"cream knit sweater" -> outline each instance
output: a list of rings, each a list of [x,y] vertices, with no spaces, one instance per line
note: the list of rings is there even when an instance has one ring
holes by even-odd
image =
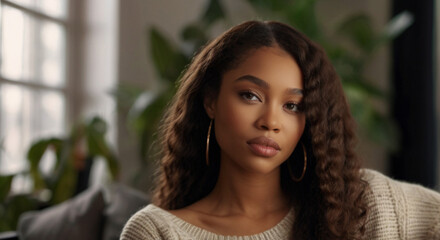
[[[440,240],[440,193],[416,185],[395,181],[375,171],[365,169],[365,180],[369,182],[371,190],[366,197],[369,204],[369,215],[366,227],[366,234],[365,239],[380,240],[408,239],[415,240],[436,239]],[[192,240],[198,239],[217,240],[265,240],[288,239],[294,216],[292,209],[284,219],[275,226],[261,233],[249,236],[224,236],[213,233],[193,225],[152,204],[151,204],[138,212],[126,223],[121,236],[123,240],[151,239]]]

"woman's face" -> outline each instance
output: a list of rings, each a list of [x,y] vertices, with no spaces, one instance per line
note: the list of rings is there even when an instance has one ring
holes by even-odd
[[[214,119],[216,139],[221,149],[221,162],[228,161],[241,169],[255,173],[269,173],[275,170],[290,156],[298,142],[304,130],[305,124],[305,116],[301,109],[301,104],[303,96],[303,83],[301,71],[295,60],[285,51],[277,47],[263,47],[252,52],[235,68],[223,74],[221,85],[217,99],[210,101],[205,99],[205,107],[209,116]]]

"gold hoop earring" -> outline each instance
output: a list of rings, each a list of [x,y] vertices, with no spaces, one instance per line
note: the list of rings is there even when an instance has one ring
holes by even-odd
[[[206,165],[209,166],[209,145],[210,141],[211,129],[213,121],[213,119],[211,119],[210,122],[208,130],[207,138],[206,143]]]
[[[307,154],[306,149],[303,143],[301,143],[303,149],[304,157],[304,165],[302,173],[300,177],[298,178],[295,177],[291,169],[290,165],[290,161],[288,159],[287,161],[288,169],[291,179],[296,182],[300,182],[303,178],[305,175],[306,170],[307,166]]]

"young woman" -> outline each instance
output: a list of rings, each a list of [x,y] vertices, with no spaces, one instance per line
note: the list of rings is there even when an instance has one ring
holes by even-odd
[[[249,21],[234,27],[204,47],[194,58],[180,82],[179,89],[164,118],[161,130],[162,155],[157,183],[152,204],[141,210],[128,221],[121,235],[123,239],[440,239],[440,194],[418,186],[396,182],[372,170],[362,170],[353,148],[355,138],[352,118],[338,77],[322,49],[296,30],[282,23]]]

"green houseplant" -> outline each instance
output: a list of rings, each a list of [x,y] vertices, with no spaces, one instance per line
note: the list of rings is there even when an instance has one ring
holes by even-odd
[[[88,174],[92,163],[100,156],[105,160],[112,178],[116,178],[118,174],[118,163],[114,152],[105,139],[105,135],[107,130],[107,125],[104,120],[95,116],[92,120],[81,122],[74,125],[69,135],[64,137],[52,137],[40,139],[33,143],[27,153],[27,157],[29,168],[21,173],[5,176],[0,176],[0,231],[15,230],[20,214],[27,211],[40,209],[60,203],[72,197],[83,190],[87,187]],[[15,177],[25,177],[29,176],[33,183],[32,191],[29,193],[23,193],[17,194],[11,193],[11,186],[12,182]],[[43,172],[40,166],[44,154],[51,151],[55,157],[54,166],[50,172]]]

